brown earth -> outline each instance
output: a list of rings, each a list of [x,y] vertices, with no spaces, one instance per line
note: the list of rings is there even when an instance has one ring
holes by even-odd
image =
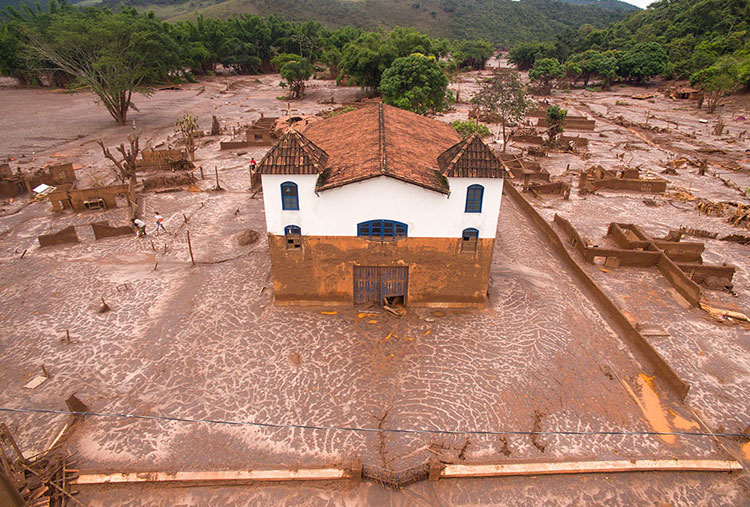
[[[0,407],[65,408],[64,400],[73,392],[95,412],[332,426],[466,430],[593,431],[593,435],[420,435],[267,428],[88,416],[66,443],[82,468],[105,471],[212,470],[331,465],[361,459],[366,466],[400,470],[437,458],[454,463],[643,458],[737,458],[748,464],[736,438],[670,437],[594,434],[605,430],[695,430],[703,419],[713,431],[742,432],[750,423],[750,332],[739,326],[720,326],[683,301],[654,270],[583,266],[634,321],[663,326],[670,334],[649,340],[692,389],[684,403],[649,377],[647,364],[607,323],[573,276],[513,201],[503,199],[491,270],[490,299],[486,310],[432,312],[412,309],[400,319],[378,310],[274,307],[262,196],[250,197],[249,157],[260,160],[267,147],[219,152],[219,137],[197,138],[198,192],[140,193],[139,200],[151,233],[154,210],[164,215],[167,234],[95,240],[86,224],[106,220],[112,225],[126,225],[126,209],[52,215],[49,203],[6,202],[0,214],[0,318],[5,325],[0,341]],[[657,96],[649,102],[629,99],[643,89],[622,87],[608,92],[554,92],[553,101],[598,120],[586,153],[555,154],[539,160],[545,168],[574,187],[569,202],[556,195],[530,200],[549,221],[558,212],[590,239],[603,242],[608,222],[633,222],[655,236],[684,225],[721,233],[744,232],[719,217],[699,215],[692,204],[662,196],[601,191],[581,197],[577,192],[577,172],[597,163],[611,169],[621,164],[661,173],[665,163],[678,157],[705,158],[710,166],[706,177],[691,166],[662,177],[702,198],[750,202],[719,178],[750,187],[750,163],[739,133],[749,127],[746,101],[732,97],[710,118],[687,102]],[[746,504],[750,499],[746,474],[654,473],[438,481],[391,490],[374,483],[304,483],[230,488],[108,487],[84,489],[79,498],[90,505],[540,504]],[[110,183],[114,178],[94,140],[118,145],[133,127],[117,127],[89,94],[9,87],[0,88],[0,160],[12,156],[11,166],[29,169],[51,162],[74,162],[81,181]],[[227,140],[238,125],[286,111],[276,75],[255,78],[219,77],[141,99],[132,115],[145,147],[180,147],[173,122],[189,111],[207,131],[212,114],[219,117]],[[716,296],[750,311],[749,246],[702,238],[707,244],[705,261],[737,264],[733,295],[716,292]],[[10,426],[25,449],[42,449],[61,428],[63,416],[3,413],[0,419]],[[306,99],[288,106],[294,114],[314,114],[358,96],[357,88],[336,88],[331,81],[313,81]],[[76,225],[80,243],[40,249],[35,237]],[[52,378],[33,391],[22,387],[44,363]],[[462,97],[473,93],[477,72],[463,77]],[[468,105],[459,104],[441,119],[467,118]],[[259,240],[243,246],[236,241],[250,230],[259,232]],[[711,135],[719,114],[727,125],[721,137]],[[185,234],[189,229],[196,265],[192,267]],[[212,192],[217,172],[224,192]],[[102,296],[111,310],[100,314]],[[73,343],[60,342],[69,330]]]

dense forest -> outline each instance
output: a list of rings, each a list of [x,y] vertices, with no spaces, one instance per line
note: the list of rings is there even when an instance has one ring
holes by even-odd
[[[602,29],[587,25],[558,34],[553,42],[539,40],[519,43],[510,50],[510,59],[521,69],[530,69],[530,76],[536,76],[548,83],[553,79],[569,84],[581,81],[586,87],[591,79],[599,80],[605,88],[615,79],[639,82],[658,76],[684,78],[689,78],[692,84],[704,92],[710,112],[715,106],[719,97],[744,87],[750,87],[750,0],[661,0],[619,22]]]
[[[617,69],[619,77],[637,77],[646,78],[658,75],[669,77],[690,77],[723,60],[733,59],[742,66],[742,62],[747,68],[747,60],[750,55],[750,0],[661,0],[619,22],[602,29],[587,25],[558,34],[553,43],[539,40],[514,46],[511,52],[511,59],[522,68],[530,68],[537,58],[556,58],[561,64],[570,63],[569,71],[575,71],[575,64],[613,58],[618,62]],[[629,69],[624,55],[649,47],[652,58],[659,59],[658,72],[648,74]]]
[[[199,15],[224,19],[239,14],[269,15],[274,14],[298,21],[315,20],[329,28],[352,26],[368,30],[383,29],[388,30],[398,26],[409,26],[435,37],[454,38],[485,38],[500,48],[507,48],[518,42],[538,39],[551,41],[558,32],[588,24],[600,28],[606,27],[609,23],[623,19],[630,10],[616,0],[571,0],[584,5],[573,5],[556,0],[364,0],[360,1],[340,0],[104,0],[104,5],[116,11],[123,5],[136,7],[140,11],[153,10],[157,17],[170,21],[194,19]]]

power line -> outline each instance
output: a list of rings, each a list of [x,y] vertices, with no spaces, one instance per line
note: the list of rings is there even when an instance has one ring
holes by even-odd
[[[449,430],[437,429],[379,428],[348,426],[335,426],[257,422],[253,421],[240,421],[148,415],[113,413],[105,413],[86,411],[72,411],[36,408],[18,408],[0,407],[0,412],[19,413],[33,413],[63,415],[76,415],[109,418],[149,420],[186,423],[205,423],[221,425],[261,427],[276,429],[298,429],[322,431],[342,431],[366,433],[425,434],[458,435],[555,435],[582,436],[602,435],[623,436],[680,436],[703,437],[733,437],[748,438],[750,435],[743,433],[725,433],[677,431],[672,432],[638,431],[622,431],[618,430],[602,431],[587,431],[565,430],[543,431],[499,430]]]

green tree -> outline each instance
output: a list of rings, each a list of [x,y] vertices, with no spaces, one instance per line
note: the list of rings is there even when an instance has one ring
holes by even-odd
[[[124,9],[120,14],[113,14],[108,11],[91,8],[83,13],[68,11],[50,16],[49,24],[42,29],[27,27],[23,32],[23,45],[36,66],[52,64],[54,69],[73,75],[82,85],[89,86],[119,125],[125,125],[133,92],[150,95],[149,84],[168,79],[170,74],[179,68],[179,50],[163,24],[151,16],[137,14],[134,9]]]
[[[562,66],[557,59],[551,58],[543,58],[535,62],[532,68],[529,72],[529,76],[531,80],[540,82],[542,91],[542,93],[549,94],[551,90],[553,80],[563,77],[564,71]]]
[[[491,135],[490,129],[484,124],[473,121],[467,121],[455,120],[452,125],[456,131],[460,134],[462,138],[466,138],[476,133],[483,137]]]
[[[299,58],[295,60],[288,61],[281,66],[280,73],[282,78],[286,80],[286,84],[288,85],[290,90],[289,99],[300,99],[304,97],[305,82],[311,77],[314,71],[314,67],[308,58]]]
[[[550,43],[540,42],[523,42],[514,46],[509,53],[508,60],[512,63],[516,65],[519,70],[527,70],[531,69],[537,59],[548,58],[552,58],[556,56],[556,50],[554,45]]]
[[[409,56],[396,59],[390,67],[383,73],[379,88],[385,103],[423,115],[429,111],[441,111],[447,108],[451,99],[447,90],[448,78],[443,70],[437,62],[435,58],[416,53]]]
[[[565,118],[567,115],[567,110],[563,109],[556,105],[552,105],[547,108],[546,115],[547,126],[548,144],[551,147],[556,147],[558,144],[558,139],[564,130],[563,126]]]
[[[617,63],[619,75],[624,78],[633,79],[638,83],[663,73],[667,69],[668,61],[668,57],[666,52],[662,46],[655,42],[649,42],[647,43],[639,43],[622,55]]]
[[[602,80],[602,84],[606,87],[616,75],[617,65],[617,61],[609,52],[605,52],[594,50],[589,50],[571,56],[566,65],[574,65],[580,68],[580,77],[583,81],[583,86],[588,86],[589,82],[592,77],[598,77]]]
[[[339,68],[345,74],[351,77],[354,82],[364,89],[374,91],[380,82],[383,73],[397,57],[397,50],[393,45],[384,43],[382,34],[376,33],[365,33],[356,40],[350,43],[344,48]]]
[[[494,47],[489,41],[482,39],[476,39],[474,40],[466,40],[454,41],[450,52],[458,57],[460,54],[460,60],[457,58],[459,68],[468,68],[474,70],[481,70],[485,69],[487,60],[493,56],[494,52]]]
[[[516,124],[533,104],[528,98],[527,92],[518,72],[503,70],[495,73],[492,78],[481,83],[479,92],[472,99],[472,103],[476,105],[479,111],[488,117],[497,117],[502,125],[503,151],[504,153],[513,133],[506,128]]]
[[[720,98],[734,91],[739,86],[738,73],[738,62],[730,56],[725,56],[720,59],[713,65],[695,73],[691,77],[691,84],[697,87],[704,92],[708,112],[713,113],[717,106]]]

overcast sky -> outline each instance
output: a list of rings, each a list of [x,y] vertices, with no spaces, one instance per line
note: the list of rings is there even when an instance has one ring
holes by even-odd
[[[654,2],[656,0],[623,0],[630,4],[635,5],[641,8],[645,8],[650,4]]]

